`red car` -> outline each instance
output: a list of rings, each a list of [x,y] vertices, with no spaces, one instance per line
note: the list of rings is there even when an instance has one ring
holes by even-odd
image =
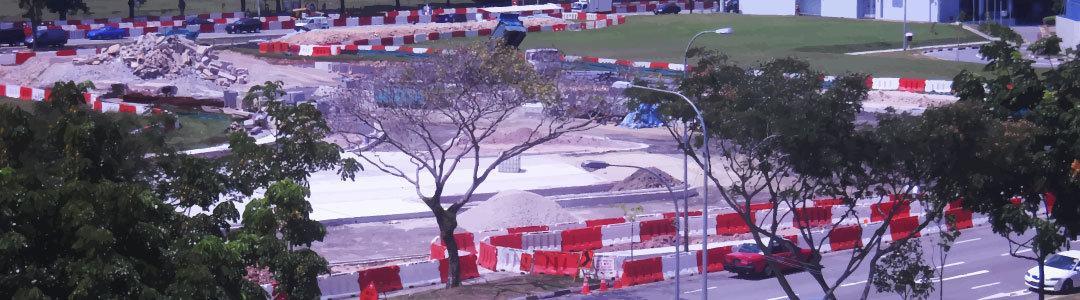
[[[781,272],[803,269],[803,264],[809,262],[813,256],[811,250],[796,247],[794,251],[790,251],[778,243],[769,243],[770,246],[766,249],[771,256],[765,256],[766,252],[755,243],[745,243],[733,247],[732,252],[726,255],[723,259],[724,269],[742,276],[750,275],[761,276],[768,276],[772,274],[767,262],[770,259],[775,261],[775,264]]]

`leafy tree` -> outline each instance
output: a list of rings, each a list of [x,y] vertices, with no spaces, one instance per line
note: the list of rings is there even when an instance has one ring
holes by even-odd
[[[164,143],[163,133],[156,127],[143,127],[146,121],[132,115],[94,112],[84,104],[83,93],[93,85],[67,82],[54,85],[49,101],[36,103],[29,111],[0,103],[0,191],[0,262],[0,298],[266,298],[265,291],[245,278],[248,267],[269,268],[283,293],[299,298],[311,298],[319,293],[314,275],[326,272],[326,261],[308,249],[297,249],[325,236],[322,226],[308,218],[311,209],[301,182],[309,172],[328,168],[338,161],[336,148],[319,141],[319,124],[326,128],[317,111],[305,106],[272,109],[267,113],[277,120],[278,145],[257,145],[243,133],[231,134],[232,155],[217,159],[199,158],[177,153]],[[254,200],[245,210],[244,228],[233,231],[230,226],[241,217],[233,203],[264,187],[267,191],[264,198]],[[287,159],[291,161],[255,166],[259,159]],[[169,122],[168,117],[153,117],[149,122]]]
[[[791,220],[790,211],[814,206],[810,199],[826,197],[843,199],[844,212],[822,225],[801,224],[798,233],[799,242],[815,253],[829,236],[821,231],[841,226],[859,226],[870,238],[853,252],[849,261],[834,278],[826,278],[818,256],[802,266],[828,296],[868,260],[873,266],[885,255],[899,250],[899,243],[886,244],[882,238],[890,233],[889,227],[903,204],[884,212],[885,220],[878,224],[866,225],[858,223],[860,212],[855,209],[855,198],[880,203],[894,200],[905,204],[922,205],[926,213],[916,227],[915,232],[940,221],[947,199],[931,194],[916,193],[915,187],[933,184],[930,168],[947,164],[951,158],[934,154],[939,147],[965,145],[967,141],[939,126],[908,115],[882,115],[877,127],[859,127],[854,123],[867,93],[864,76],[855,74],[837,78],[828,89],[822,90],[824,75],[809,68],[807,63],[793,59],[781,59],[764,63],[750,71],[729,61],[725,55],[705,51],[694,74],[680,84],[679,91],[693,99],[704,116],[710,140],[707,145],[702,137],[703,129],[692,109],[682,100],[666,94],[636,89],[626,90],[632,106],[642,103],[658,103],[660,113],[670,119],[665,123],[671,136],[700,168],[710,164],[715,168],[706,177],[719,191],[718,198],[736,211],[749,226],[752,235],[761,248],[767,240],[775,241],[792,250],[797,246],[780,235],[781,226]],[[774,213],[764,218],[752,219],[751,199],[769,199]],[[775,273],[777,281],[790,299],[798,298],[783,273]],[[711,162],[695,149],[719,154]],[[909,195],[904,197],[892,197],[888,195]]]
[[[374,93],[399,96],[379,100],[371,94],[358,91],[347,91],[336,106],[345,109],[334,117],[346,133],[362,136],[367,143],[360,145],[367,148],[380,147],[405,155],[410,160],[404,167],[379,158],[380,152],[367,151],[358,153],[365,164],[410,183],[418,197],[433,213],[449,255],[449,287],[460,285],[458,247],[453,235],[458,226],[457,215],[465,205],[472,201],[477,190],[501,163],[567,133],[582,131],[595,127],[598,116],[608,106],[600,99],[564,101],[558,87],[551,78],[537,72],[521,53],[506,47],[491,48],[481,43],[475,43],[408,64],[400,74],[391,74],[379,79],[381,87]],[[512,131],[523,139],[508,145],[496,145],[494,136]],[[464,187],[463,196],[451,202],[444,198],[451,181]],[[522,107],[529,102],[543,104],[543,112],[537,116],[523,116]],[[510,120],[529,120],[526,125],[513,126]],[[354,132],[357,128],[370,128],[372,131]]]
[[[45,0],[45,6],[49,12],[58,14],[60,20],[67,20],[68,13],[74,14],[79,12],[88,13],[89,9],[83,0]]]
[[[1039,39],[1035,42],[1028,46],[1028,50],[1036,55],[1047,56],[1055,56],[1061,54],[1062,50],[1060,46],[1062,39],[1055,35],[1050,35],[1052,36],[1044,37]]]
[[[918,240],[908,240],[897,242],[898,249],[883,256],[879,262],[872,265],[874,272],[880,275],[872,277],[872,283],[878,292],[891,292],[900,295],[902,299],[927,299],[934,288],[932,278],[934,273],[933,268],[928,265],[923,257],[922,247]]]
[[[1015,47],[998,42],[990,45],[990,49],[981,53],[991,61],[985,67],[986,75],[960,74],[953,85],[968,87],[969,92],[959,94],[959,99],[994,119],[987,122],[987,139],[971,152],[978,155],[957,156],[970,168],[957,170],[944,184],[953,187],[947,191],[962,197],[964,207],[988,215],[994,231],[1009,240],[1012,256],[1037,261],[1042,274],[1046,257],[1066,246],[1069,238],[1076,237],[1080,225],[1075,199],[1080,191],[1075,170],[1080,154],[1080,110],[1076,104],[1080,102],[1080,89],[1076,82],[1080,77],[1080,63],[1074,59],[1040,75],[1032,67],[1032,61],[1023,59]],[[986,86],[983,92],[976,92],[972,89],[978,85]],[[1024,248],[1032,250],[1030,255],[1020,254]]]

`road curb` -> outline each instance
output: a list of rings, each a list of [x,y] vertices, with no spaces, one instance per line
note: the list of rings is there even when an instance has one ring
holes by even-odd
[[[521,297],[511,298],[511,300],[533,300],[546,299],[558,297],[568,295],[575,293],[574,289],[567,288],[565,289],[543,293],[539,293]],[[600,284],[590,284],[589,286],[590,290],[597,290],[600,288]]]

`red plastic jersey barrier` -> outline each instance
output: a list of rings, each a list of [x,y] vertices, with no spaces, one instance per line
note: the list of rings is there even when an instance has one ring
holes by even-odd
[[[663,219],[657,220],[644,221],[640,223],[640,240],[644,242],[655,237],[664,236],[674,236],[676,232],[674,221],[671,219]]]
[[[479,265],[489,270],[496,270],[496,266],[498,259],[498,252],[496,247],[485,243],[479,243]]]
[[[533,226],[528,226],[509,228],[507,230],[509,234],[521,233],[536,232],[549,230],[547,225],[535,225]]]
[[[911,232],[911,237],[917,237],[921,236],[919,232],[914,230],[918,227],[919,221],[919,216],[910,216],[907,217],[895,219],[891,222],[890,229],[891,236],[894,241],[905,239]]]
[[[963,209],[952,209],[945,212],[947,216],[953,217],[955,222],[955,230],[967,229],[973,227],[973,212]]]
[[[534,251],[532,258],[532,273],[569,276],[575,276],[578,272],[579,268],[584,261],[579,253],[571,253],[551,251]]]
[[[805,208],[796,208],[794,212],[794,226],[800,228],[825,226],[830,224],[832,217],[832,212],[830,207],[809,207]]]
[[[663,213],[663,218],[667,218],[668,219],[673,218],[676,216],[675,212],[666,212],[668,213]],[[701,216],[703,212],[699,211],[691,211],[688,216]],[[680,217],[684,215],[686,215],[686,213],[679,213]]]
[[[614,224],[624,223],[626,218],[620,217],[616,217],[614,218],[594,219],[590,220],[586,220],[585,223],[587,227],[601,226],[605,225]]]
[[[394,265],[364,270],[363,270],[358,273],[358,281],[360,287],[365,287],[372,283],[378,292],[382,292],[395,291],[403,288],[399,273],[399,267]]]
[[[862,229],[859,225],[850,225],[832,229],[829,236],[830,247],[832,251],[837,251],[858,248],[863,246],[861,237]]]
[[[719,214],[716,218],[716,233],[719,235],[731,235],[749,233],[749,226],[744,221],[738,213],[730,213],[726,214]],[[754,214],[750,215],[751,222],[754,222]]]
[[[884,220],[886,216],[895,209],[893,218],[900,218],[910,216],[910,204],[906,202],[889,201],[891,202],[884,202],[871,204],[870,208],[871,210],[871,222],[879,222]]]
[[[664,280],[663,272],[662,257],[656,257],[647,259],[633,260],[628,260],[623,262],[623,273],[621,279],[624,286],[629,286],[660,281]]]
[[[602,247],[602,235],[600,227],[587,227],[584,228],[565,230],[561,232],[562,251],[581,251],[599,249]]]
[[[724,270],[723,262],[723,258],[728,254],[732,252],[731,246],[723,246],[725,247],[714,248],[708,249],[708,272],[719,272]],[[698,250],[697,253],[698,273],[702,273],[702,251]]]
[[[494,236],[490,237],[490,243],[494,246],[506,247],[511,248],[518,249],[522,249],[522,234],[518,233],[513,234]]]
[[[920,93],[925,92],[926,84],[926,79],[918,78],[899,78],[899,90],[903,91],[912,92],[916,92]]]
[[[479,274],[477,264],[477,256],[470,254],[471,255],[461,256],[459,262],[459,273],[462,280],[470,279],[479,277]],[[449,274],[448,267],[449,267],[448,258],[439,259],[439,270],[442,282],[444,283],[448,281]]]

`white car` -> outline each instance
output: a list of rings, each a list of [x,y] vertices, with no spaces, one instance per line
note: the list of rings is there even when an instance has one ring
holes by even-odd
[[[307,31],[319,29],[326,29],[330,27],[330,20],[326,17],[305,17],[300,19],[295,22],[294,30],[299,31]]]
[[[1075,288],[1080,280],[1080,250],[1070,250],[1049,256],[1046,260],[1044,271],[1045,277],[1043,290],[1048,291],[1070,291]],[[1039,269],[1037,266],[1028,270],[1025,276],[1025,284],[1032,289],[1039,289]]]

